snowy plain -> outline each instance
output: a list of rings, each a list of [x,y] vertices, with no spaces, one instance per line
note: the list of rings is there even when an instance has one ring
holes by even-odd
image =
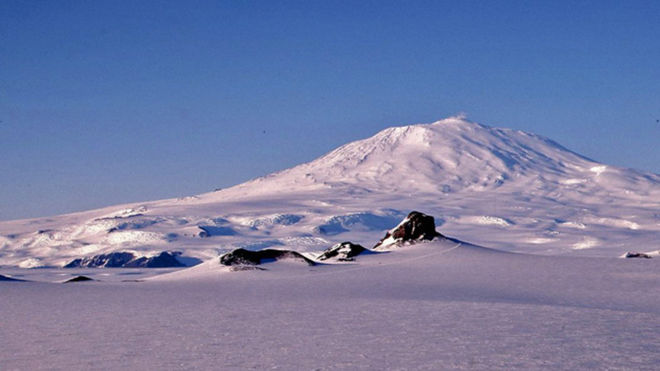
[[[485,126],[456,117],[432,123],[387,129],[370,138],[347,144],[317,160],[227,189],[191,197],[124,205],[48,218],[0,222],[0,275],[38,282],[0,282],[0,364],[3,369],[479,369],[657,369],[660,359],[660,259],[619,259],[628,251],[660,251],[660,175],[600,164],[572,152],[546,138],[522,132]],[[438,232],[454,237],[357,257],[353,262],[308,266],[292,260],[264,264],[265,271],[234,271],[219,264],[219,256],[235,248],[279,248],[300,251],[311,257],[338,242],[352,241],[370,248],[413,209],[435,216]],[[183,257],[200,259],[205,263],[187,269],[59,269],[72,259],[123,250],[149,256],[164,251],[181,251]],[[97,281],[61,284],[80,273]]]
[[[2,283],[0,357],[3,369],[432,369],[619,369],[654,370],[660,362],[660,289],[660,271],[653,260],[624,260],[613,258],[573,258],[506,253],[445,240],[382,253],[359,256],[354,263],[308,266],[293,262],[276,262],[263,265],[267,270],[234,272],[202,266],[159,276],[142,282],[32,283]]]

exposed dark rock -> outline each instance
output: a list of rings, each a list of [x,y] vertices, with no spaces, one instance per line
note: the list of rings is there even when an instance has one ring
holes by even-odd
[[[135,254],[128,252],[112,252],[114,253],[96,255],[92,257],[80,258],[74,260],[64,266],[64,268],[94,267],[102,267],[113,268],[124,267],[129,262],[135,259]]]
[[[25,280],[19,279],[14,278],[2,275],[0,275],[0,281],[5,282],[25,282]]]
[[[115,252],[107,254],[102,254],[91,257],[75,259],[64,266],[64,268],[91,268],[95,267],[116,268],[152,268],[181,267],[186,266],[179,261],[176,257],[180,255],[180,252],[162,252],[156,256],[148,257],[144,256],[138,257],[129,252]]]
[[[625,258],[641,258],[650,259],[653,258],[649,255],[644,253],[636,252],[628,252],[625,254]]]
[[[386,233],[385,237],[378,242],[374,247],[374,249],[392,244],[387,242],[388,238],[398,245],[408,242],[413,242],[425,240],[432,240],[437,237],[441,237],[444,238],[444,236],[435,230],[435,222],[434,217],[413,210],[398,226]]]
[[[351,242],[342,242],[331,247],[325,250],[317,259],[322,261],[330,259],[335,258],[339,261],[352,261],[354,257],[366,251],[367,251],[364,247],[358,244],[354,244]]]
[[[154,268],[177,267],[183,267],[184,265],[177,260],[176,256],[181,254],[180,252],[176,252],[172,253],[168,252],[161,252],[159,255],[151,257],[140,257],[133,260],[125,264],[124,267],[135,267]]]
[[[311,266],[315,265],[316,263],[297,252],[288,250],[267,249],[256,251],[252,251],[244,249],[236,249],[220,257],[220,263],[227,266],[240,265],[258,265],[270,261],[275,261],[285,259],[290,259],[299,260]]]
[[[95,280],[91,278],[86,276],[78,275],[80,276],[77,276],[68,280],[64,281],[64,283],[81,282],[89,281],[93,281]]]

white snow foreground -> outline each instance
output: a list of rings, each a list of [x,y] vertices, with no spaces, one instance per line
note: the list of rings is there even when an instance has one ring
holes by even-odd
[[[61,267],[75,259],[116,252],[130,252],[138,256],[154,256],[163,251],[180,251],[180,258],[211,259],[236,248],[258,249],[270,247],[312,252],[349,240],[368,247],[413,209],[436,216],[436,222],[446,234],[503,250],[552,255],[619,256],[628,251],[657,250],[660,227],[660,175],[600,164],[580,156],[543,137],[519,131],[487,127],[456,116],[438,122],[386,129],[370,138],[347,144],[316,160],[227,189],[191,197],[131,204],[47,218],[0,222],[0,267]]]
[[[443,238],[386,252],[361,255],[352,263],[309,266],[285,261],[264,264],[268,271],[229,272],[216,261],[154,277],[143,282],[114,282],[100,272],[125,272],[129,270],[90,269],[101,281],[71,283],[1,282],[0,363],[3,369],[213,369],[232,370],[255,369],[547,369],[622,369],[653,370],[660,362],[660,289],[660,274],[654,259],[578,258],[505,253]]]

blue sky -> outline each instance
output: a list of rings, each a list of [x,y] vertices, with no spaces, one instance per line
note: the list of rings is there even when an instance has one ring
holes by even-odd
[[[470,119],[487,125],[510,127],[546,135],[577,152],[602,162],[660,173],[660,33],[660,2],[614,1],[519,2],[497,1],[297,1],[4,1],[0,2],[0,220],[50,215],[121,203],[190,195],[225,187],[315,158],[344,143],[369,136],[386,127],[432,121],[464,111]]]

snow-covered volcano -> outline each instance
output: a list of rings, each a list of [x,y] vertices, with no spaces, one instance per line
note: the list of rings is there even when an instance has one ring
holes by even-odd
[[[321,184],[328,187],[360,188],[370,192],[422,193],[441,194],[469,191],[493,190],[503,186],[510,186],[510,191],[526,185],[528,193],[537,194],[548,193],[563,189],[596,191],[599,195],[636,194],[644,197],[657,190],[659,176],[606,166],[568,150],[552,140],[526,132],[485,126],[456,116],[429,124],[420,124],[386,129],[367,139],[349,143],[314,161],[244,184],[252,193],[254,184],[270,184],[263,191],[282,191],[272,185],[292,187],[299,190],[312,184]]]
[[[551,254],[585,254],[616,257],[629,250],[658,250],[660,230],[660,175],[601,164],[579,155],[544,137],[519,131],[484,126],[459,117],[452,117],[435,123],[389,128],[369,138],[347,144],[313,161],[223,190],[191,197],[125,205],[49,218],[0,222],[0,265],[24,266],[62,265],[74,259],[114,251],[128,251],[149,257],[165,250],[184,252],[181,256],[207,259],[234,248],[286,247],[298,251],[320,251],[338,242],[349,240],[370,247],[412,209],[435,215],[438,228],[443,234],[504,250]]]

